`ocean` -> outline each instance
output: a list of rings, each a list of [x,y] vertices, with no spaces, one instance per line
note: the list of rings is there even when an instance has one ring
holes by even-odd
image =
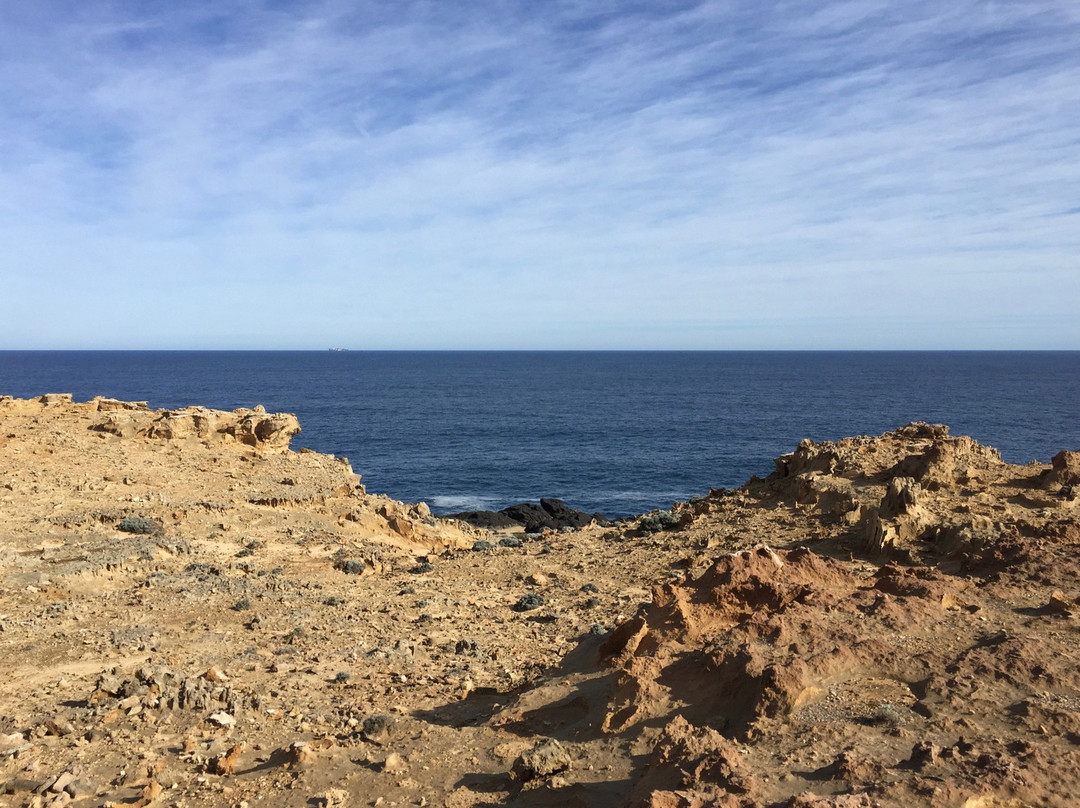
[[[519,502],[557,496],[575,508],[616,517],[662,508],[718,487],[733,487],[773,469],[772,458],[793,450],[801,439],[830,440],[857,434],[879,434],[916,419],[941,423],[999,449],[1008,462],[1048,461],[1059,449],[1080,449],[1080,352],[79,352],[0,352],[0,394],[29,398],[47,392],[71,392],[78,401],[101,395],[128,400],[147,400],[153,409],[199,405],[226,410],[257,405],[298,415],[303,429],[292,445],[347,457],[369,490],[407,501],[427,501],[436,513],[504,507]]]

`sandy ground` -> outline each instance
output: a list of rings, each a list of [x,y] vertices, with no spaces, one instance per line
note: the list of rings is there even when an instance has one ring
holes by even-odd
[[[978,808],[1080,805],[1080,499],[1080,455],[1061,453],[1052,465],[1007,466],[993,450],[929,425],[911,425],[879,437],[799,446],[770,477],[617,525],[526,536],[512,530],[495,533],[432,517],[426,508],[367,494],[345,459],[288,450],[296,418],[254,410],[225,413],[197,408],[168,412],[102,399],[80,404],[58,394],[31,401],[0,399],[0,805],[325,806],[369,805],[526,806],[950,806]]]

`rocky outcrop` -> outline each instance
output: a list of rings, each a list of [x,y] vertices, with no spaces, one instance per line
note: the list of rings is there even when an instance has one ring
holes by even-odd
[[[913,477],[893,477],[889,482],[884,496],[879,504],[867,509],[864,521],[864,532],[867,550],[874,555],[888,554],[898,547],[909,545],[924,536],[931,527],[937,524],[936,517],[919,504],[923,492],[919,484]]]
[[[302,431],[298,419],[291,413],[268,413],[260,404],[250,409],[239,409],[229,412],[195,406],[176,409],[150,410],[146,401],[129,402],[98,396],[85,403],[75,403],[71,394],[46,394],[34,399],[23,400],[7,396],[0,397],[0,409],[23,411],[36,407],[46,407],[53,411],[66,410],[75,413],[97,413],[105,416],[94,420],[86,427],[90,430],[125,438],[139,436],[156,440],[179,441],[190,439],[224,443],[233,442],[262,451],[288,451],[292,438]]]
[[[554,530],[557,526],[554,520],[541,505],[530,503],[522,503],[504,508],[499,513],[526,527],[526,532],[539,532],[546,528]]]
[[[966,436],[953,438],[946,435],[934,436],[924,447],[916,444],[917,450],[900,461],[896,466],[885,473],[887,477],[910,476],[926,488],[932,489],[963,484],[976,480],[981,472],[1001,464],[1001,457],[996,449],[978,444],[974,439]]]
[[[629,808],[737,807],[868,808],[877,805],[1065,805],[1080,783],[1080,658],[1061,632],[1079,617],[1080,510],[1061,489],[1071,485],[1075,456],[1062,452],[1051,466],[1011,466],[970,438],[950,436],[945,426],[915,423],[877,437],[859,437],[821,444],[806,441],[776,462],[776,473],[733,491],[717,491],[672,510],[669,529],[657,534],[623,531],[621,542],[639,539],[658,549],[683,541],[687,556],[649,598],[597,642],[583,645],[596,668],[589,711],[573,725],[595,727],[602,738],[640,737],[664,727],[639,753],[648,761],[623,804]],[[721,548],[764,539],[771,543],[722,554]],[[1037,769],[1051,759],[1059,760],[1052,778]],[[534,716],[551,714],[536,707],[539,693],[528,696]]]
[[[119,485],[117,500],[131,504],[114,516],[153,520],[163,537],[182,531],[202,535],[230,530],[273,513],[311,524],[311,529],[364,541],[377,541],[426,552],[473,544],[472,532],[450,523],[436,521],[425,504],[404,504],[383,496],[368,495],[347,460],[306,450],[290,451],[290,442],[301,430],[295,414],[267,412],[263,406],[227,411],[198,407],[151,410],[145,402],[124,402],[98,396],[85,403],[74,402],[69,394],[51,394],[28,400],[5,398],[0,403],[6,424],[25,424],[20,433],[30,436],[48,430],[33,451],[50,455],[39,461],[33,473],[56,484],[51,496],[72,512],[80,502],[100,500],[100,491]],[[86,516],[61,512],[63,524],[86,523]],[[64,436],[65,428],[82,434]],[[81,484],[70,482],[77,474]]]
[[[147,437],[168,440],[230,438],[242,444],[261,450],[287,450],[292,438],[302,430],[295,415],[286,413],[268,414],[262,406],[249,410],[236,410],[229,413],[197,407],[161,411],[143,432]],[[108,420],[109,428],[102,430],[116,433],[115,428],[119,419],[115,418]]]
[[[763,481],[746,485],[746,493],[777,498],[814,512],[858,537],[863,549],[874,557],[916,558],[928,552],[940,555],[976,550],[996,540],[1002,529],[993,508],[979,506],[996,498],[995,486],[1007,484],[1016,477],[1015,468],[1003,463],[997,450],[983,445],[966,436],[952,437],[945,425],[915,422],[877,437],[853,437],[834,442],[802,441],[794,452],[776,459],[776,471]],[[1052,468],[1038,474],[1039,489],[1057,494],[1052,499],[1028,487],[1015,497],[1030,509],[1070,507],[1080,487],[1071,481],[1080,479],[1080,452],[1060,452],[1054,459]],[[693,507],[695,512],[707,513],[716,507],[719,498],[711,497]]]
[[[603,520],[602,515],[586,513],[569,507],[561,499],[541,498],[540,505],[544,512],[550,517],[556,528],[579,528],[587,526],[595,519]]]
[[[1050,471],[1043,476],[1043,484],[1047,487],[1075,487],[1080,486],[1080,451],[1067,451],[1063,450],[1052,458]]]
[[[852,480],[872,478],[881,483],[886,483],[894,477],[910,477],[925,488],[932,489],[963,483],[976,477],[980,471],[1002,465],[1000,455],[996,449],[979,444],[968,436],[952,437],[946,425],[915,422],[875,438],[860,436],[839,441],[817,443],[804,439],[793,453],[775,459],[776,470],[767,480],[775,490],[794,493],[805,480],[815,475],[840,477]]]
[[[696,581],[657,586],[645,613],[617,628],[599,650],[601,663],[619,670],[613,705],[604,720],[605,729],[614,732],[649,719],[652,711],[674,699],[694,704],[684,715],[697,717],[729,737],[744,737],[757,720],[785,716],[811,693],[810,682],[830,673],[840,646],[822,654],[823,669],[807,666],[805,653],[796,653],[780,640],[793,633],[798,613],[850,597],[857,582],[839,565],[805,550],[781,551],[761,547],[720,558]],[[830,644],[839,638],[825,634],[801,637],[800,642]],[[698,652],[685,657],[681,649],[710,638]],[[769,647],[760,643],[769,636]]]
[[[572,768],[572,760],[568,752],[557,740],[547,739],[537,744],[519,757],[514,766],[514,771],[520,781],[526,783],[541,778],[546,778]]]
[[[218,426],[218,431],[231,436],[243,444],[260,449],[268,449],[287,450],[292,438],[302,430],[295,415],[287,413],[267,414],[264,408],[259,406],[251,411],[234,411],[234,415],[238,416],[236,422]]]

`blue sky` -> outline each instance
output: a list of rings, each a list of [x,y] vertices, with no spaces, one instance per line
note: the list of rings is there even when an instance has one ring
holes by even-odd
[[[1080,5],[1075,0],[739,2],[374,1],[43,2],[0,4],[0,348],[592,348],[599,349],[1080,348]]]

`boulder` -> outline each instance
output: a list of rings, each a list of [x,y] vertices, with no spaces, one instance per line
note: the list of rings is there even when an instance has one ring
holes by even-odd
[[[1057,453],[1051,460],[1051,469],[1043,477],[1043,487],[1072,486],[1080,485],[1080,451],[1063,451]]]
[[[568,751],[556,739],[548,739],[540,742],[522,754],[515,762],[513,769],[520,781],[525,782],[540,778],[546,778],[563,771],[569,770],[572,765],[572,760]]]

